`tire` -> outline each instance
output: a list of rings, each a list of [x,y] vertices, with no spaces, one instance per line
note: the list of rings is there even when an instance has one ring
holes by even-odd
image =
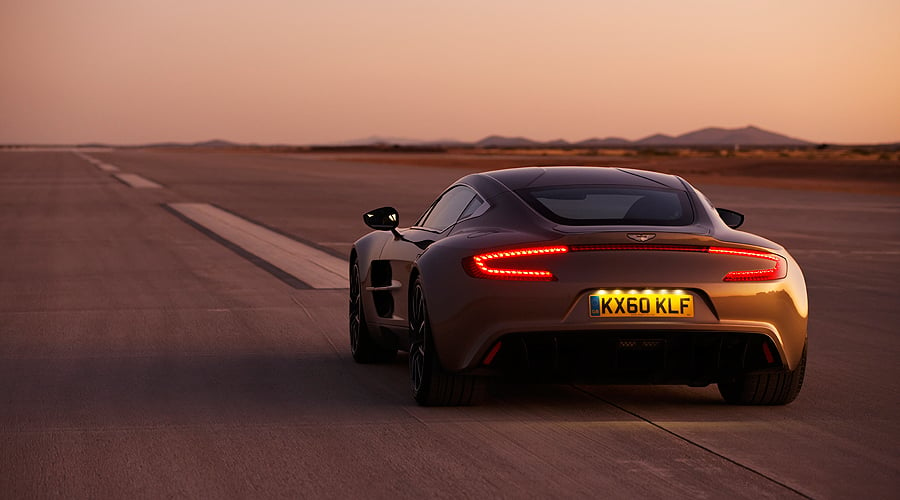
[[[770,374],[748,374],[740,376],[731,381],[718,383],[718,390],[727,403],[739,405],[785,405],[793,401],[800,392],[805,376],[807,357],[807,347],[805,343],[800,362],[796,369]]]
[[[382,347],[372,337],[366,324],[363,304],[361,283],[358,263],[354,260],[350,270],[349,319],[350,348],[353,359],[358,363],[364,364],[389,362],[395,359],[397,350]]]
[[[423,290],[421,281],[417,279],[415,283],[409,309],[411,342],[409,356],[410,379],[413,397],[420,406],[465,406],[480,403],[486,396],[486,385],[480,377],[450,373],[441,368],[435,349]]]

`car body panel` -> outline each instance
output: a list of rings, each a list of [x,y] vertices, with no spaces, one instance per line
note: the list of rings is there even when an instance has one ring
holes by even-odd
[[[600,336],[621,332],[647,333],[663,339],[700,332],[718,332],[754,335],[769,339],[777,352],[777,366],[793,370],[800,362],[806,340],[808,309],[805,281],[799,266],[782,246],[758,236],[727,227],[704,196],[679,177],[653,172],[601,167],[530,167],[468,175],[450,186],[465,185],[480,195],[490,207],[478,216],[460,221],[440,233],[414,227],[391,232],[375,231],[355,242],[352,255],[360,264],[368,326],[386,343],[400,349],[408,349],[408,305],[410,284],[418,277],[423,283],[437,355],[442,368],[453,373],[485,369],[484,360],[496,343],[510,336],[546,332],[556,336],[577,335]],[[514,190],[539,185],[574,185],[579,183],[654,186],[686,191],[695,214],[688,226],[570,226],[549,221],[521,199]],[[731,271],[765,269],[771,262],[745,256],[662,250],[607,249],[532,256],[518,260],[517,264],[549,270],[556,276],[553,281],[507,281],[474,277],[465,271],[464,261],[476,255],[500,250],[558,245],[574,248],[580,245],[627,245],[637,248],[644,244],[649,247],[722,247],[772,253],[783,258],[788,270],[785,278],[768,281],[728,282],[722,278]],[[681,290],[695,298],[693,318],[598,318],[589,316],[588,296],[600,290]],[[653,238],[641,244],[628,236],[632,234],[652,234]],[[388,295],[392,303],[389,315],[383,303]],[[434,241],[423,249],[413,242]]]

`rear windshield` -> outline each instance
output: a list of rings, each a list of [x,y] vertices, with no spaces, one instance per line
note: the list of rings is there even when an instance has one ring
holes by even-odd
[[[552,221],[568,225],[643,225],[680,226],[692,224],[694,217],[690,202],[686,193],[680,190],[648,188],[625,186],[589,186],[558,186],[523,189],[516,192],[533,208]]]

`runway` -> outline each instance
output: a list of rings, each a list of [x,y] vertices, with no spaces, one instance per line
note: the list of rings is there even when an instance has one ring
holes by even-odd
[[[894,498],[900,489],[900,327],[897,285],[900,281],[900,197],[697,184],[717,206],[741,211],[748,217],[744,228],[784,244],[803,267],[810,293],[809,368],[802,393],[786,407],[734,407],[723,404],[715,388],[623,386],[503,385],[485,405],[468,408],[420,408],[410,398],[405,355],[391,365],[355,365],[350,358],[347,335],[347,293],[334,269],[356,239],[367,232],[361,213],[387,204],[398,208],[402,226],[413,222],[444,187],[470,171],[466,168],[379,164],[313,155],[218,152],[114,150],[84,153],[61,151],[0,152],[0,492],[7,498],[95,497],[550,498]],[[290,266],[291,256],[310,265]]]

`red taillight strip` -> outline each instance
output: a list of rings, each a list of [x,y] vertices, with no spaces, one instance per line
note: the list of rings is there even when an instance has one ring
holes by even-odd
[[[768,260],[774,262],[774,267],[767,269],[747,271],[733,271],[728,273],[723,279],[723,281],[766,281],[784,278],[786,275],[786,262],[781,256],[771,253],[730,248],[716,247],[710,247],[708,253],[739,256],[756,258]]]
[[[581,245],[537,247],[487,253],[464,259],[464,267],[472,277],[524,281],[552,281],[557,278],[550,272],[545,270],[512,269],[490,267],[491,260],[572,252],[595,251],[666,251],[691,252],[757,258],[774,262],[774,267],[760,270],[733,271],[726,274],[722,281],[767,281],[785,278],[787,272],[785,259],[776,254],[766,252],[723,247],[711,247],[688,245],[605,244],[600,245],[580,244]]]
[[[490,261],[500,259],[566,253],[570,250],[568,246],[554,246],[552,247],[539,247],[495,252],[477,255],[466,260],[466,268],[470,275],[476,277],[525,281],[552,281],[556,279],[551,272],[544,270],[510,269],[489,267]]]

